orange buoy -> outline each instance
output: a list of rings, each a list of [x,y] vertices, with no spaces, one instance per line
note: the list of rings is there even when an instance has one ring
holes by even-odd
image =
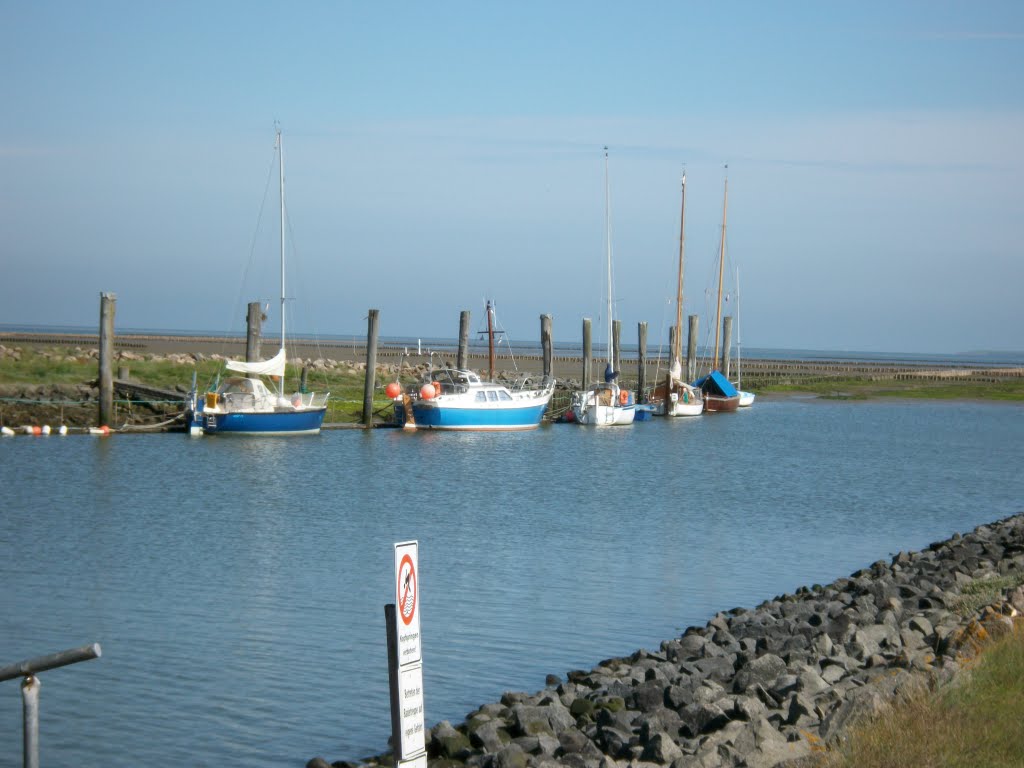
[[[385,393],[389,399],[395,399],[400,396],[401,392],[401,385],[397,382],[392,382],[387,385],[385,389]]]
[[[435,388],[433,384],[424,384],[420,391],[420,397],[425,400],[429,400],[435,397],[436,393]]]
[[[620,390],[620,395],[619,397],[621,406],[628,404],[629,396],[629,392],[626,390]]]

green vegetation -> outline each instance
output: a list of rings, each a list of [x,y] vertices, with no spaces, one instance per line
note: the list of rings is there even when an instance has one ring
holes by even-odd
[[[1013,574],[1005,576],[974,580],[962,586],[957,603],[951,607],[958,613],[963,616],[973,615],[984,606],[991,604],[1004,593],[1024,583],[1024,574]]]
[[[0,385],[31,386],[77,385],[96,381],[98,364],[95,357],[56,347],[37,348],[25,346],[19,357],[7,356],[0,359]],[[223,361],[205,360],[190,365],[159,359],[117,361],[114,366],[128,365],[131,380],[149,386],[182,393],[182,399],[190,388],[194,371],[201,392],[214,384],[218,375],[224,376]],[[307,390],[331,393],[325,423],[357,422],[361,419],[364,382],[364,373],[344,364],[329,370],[310,370],[307,375]],[[387,382],[378,379],[373,408],[381,419],[389,418],[391,402],[384,394],[383,388]],[[286,374],[287,390],[298,389],[301,371],[289,364]]]
[[[1007,768],[1024,765],[1024,628],[1018,624],[1017,630],[985,648],[972,666],[951,685],[936,691],[923,690],[899,701],[887,711],[853,729],[847,741],[840,747],[824,755],[818,764],[822,768],[977,768]]]
[[[949,380],[945,381],[930,381],[915,379],[868,380],[861,378],[816,378],[808,381],[789,381],[782,383],[761,382],[756,380],[745,381],[745,386],[758,393],[798,394],[803,393],[830,399],[859,400],[886,397],[924,399],[973,399],[997,401],[1024,401],[1024,379],[986,382]]]

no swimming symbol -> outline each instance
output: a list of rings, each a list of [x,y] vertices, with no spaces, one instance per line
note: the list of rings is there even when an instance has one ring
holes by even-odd
[[[400,563],[398,585],[398,602],[399,612],[403,623],[407,626],[412,622],[415,616],[417,596],[416,574],[412,559],[409,554],[405,554]]]

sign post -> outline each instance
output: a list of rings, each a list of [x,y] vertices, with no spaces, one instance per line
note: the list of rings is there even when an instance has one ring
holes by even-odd
[[[394,544],[395,580],[395,602],[385,605],[387,631],[392,721],[392,738],[396,768],[426,768],[427,762],[425,747],[424,702],[422,679],[422,656],[420,630],[420,598],[418,560],[418,541]]]

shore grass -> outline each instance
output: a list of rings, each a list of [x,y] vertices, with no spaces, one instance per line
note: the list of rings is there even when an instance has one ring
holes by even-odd
[[[816,395],[827,399],[862,400],[873,398],[952,399],[969,399],[1008,402],[1024,402],[1024,380],[990,382],[962,381],[935,382],[910,379],[868,381],[863,379],[829,379],[803,382],[769,383],[759,387],[757,382],[751,382],[750,388],[759,393],[798,394]]]
[[[886,711],[854,728],[842,746],[825,754],[817,764],[821,768],[1008,768],[1024,765],[1024,629],[1019,622],[1016,631],[986,647],[972,666],[961,674],[952,685],[936,691],[923,690],[899,701]]]

